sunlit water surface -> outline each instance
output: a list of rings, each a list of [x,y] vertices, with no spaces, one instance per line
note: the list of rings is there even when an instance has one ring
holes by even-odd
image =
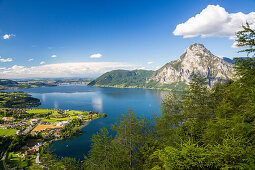
[[[109,115],[105,118],[98,119],[91,122],[86,126],[82,128],[83,133],[79,136],[55,142],[49,146],[57,156],[65,157],[63,156],[73,157],[79,159],[83,159],[85,154],[87,154],[90,148],[90,140],[93,134],[94,134],[104,127],[110,130],[110,134],[115,134],[110,129],[111,125],[115,123],[122,113],[126,113],[129,108],[133,109],[136,115],[150,117],[155,113],[160,114],[160,108],[161,98],[169,92],[157,90],[141,89],[130,89],[110,88],[92,87],[84,85],[67,85],[63,86],[44,87],[25,89],[21,90],[31,94],[32,96],[40,99],[42,104],[37,108],[53,108],[77,110],[83,110],[90,111],[94,110]]]

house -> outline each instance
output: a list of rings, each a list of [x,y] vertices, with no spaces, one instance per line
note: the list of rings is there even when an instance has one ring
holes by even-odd
[[[31,124],[33,125],[37,123],[42,119],[38,118],[36,119],[30,119]]]
[[[30,149],[32,150],[28,150],[24,153],[27,155],[32,155],[36,154],[37,151],[34,149]]]
[[[12,121],[16,120],[15,119],[11,117],[3,117],[2,120],[7,122]]]
[[[64,126],[68,124],[70,122],[68,121],[61,121],[63,122],[59,122],[55,125],[58,126]]]
[[[57,130],[54,134],[55,137],[58,138],[60,137],[60,135],[58,131]]]
[[[37,131],[32,131],[31,133],[34,135],[37,135],[41,132]]]
[[[16,132],[17,135],[21,133],[20,132],[22,131],[18,130]]]

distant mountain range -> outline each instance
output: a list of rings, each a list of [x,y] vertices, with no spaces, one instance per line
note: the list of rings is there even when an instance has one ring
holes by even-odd
[[[195,73],[199,73],[205,76],[210,87],[214,86],[218,82],[225,82],[233,77],[234,70],[232,64],[233,60],[226,58],[222,59],[212,54],[209,50],[205,48],[203,44],[199,44],[195,43],[195,44],[190,45],[180,57],[178,60],[172,61],[166,64],[159,69],[155,71],[143,70],[114,70],[106,73],[94,80],[87,85],[94,86],[112,87],[129,88],[153,88],[168,89],[183,90],[192,79]]]

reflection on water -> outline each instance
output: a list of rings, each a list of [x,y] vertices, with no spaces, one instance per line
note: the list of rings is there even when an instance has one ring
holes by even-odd
[[[154,112],[158,114],[160,113],[160,105],[162,97],[169,93],[168,91],[153,90],[147,89],[127,89],[109,88],[91,87],[84,85],[64,85],[66,86],[44,87],[25,89],[21,90],[32,94],[32,96],[40,99],[42,104],[39,108],[53,108],[77,110],[93,111],[94,110],[102,113],[106,113],[107,117],[103,119],[99,119],[91,122],[86,126],[82,129],[83,133],[81,136],[76,137],[55,142],[50,146],[54,152],[56,154],[60,156],[67,156],[82,159],[84,154],[87,154],[90,147],[90,140],[93,134],[94,134],[104,127],[108,129],[112,135],[113,133],[111,130],[111,124],[115,123],[117,118],[119,118],[121,113],[125,113],[130,108],[134,109],[135,114],[142,116],[143,115],[148,117],[152,116]],[[67,144],[69,147],[65,148]]]
[[[58,102],[56,101],[54,101],[54,109],[58,109],[59,107]]]
[[[102,113],[103,111],[103,102],[102,97],[98,97],[100,96],[96,97],[93,97],[92,100],[92,105],[94,110],[98,110],[97,111]]]

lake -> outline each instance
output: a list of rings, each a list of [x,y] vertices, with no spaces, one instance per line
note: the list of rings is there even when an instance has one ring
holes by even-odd
[[[90,148],[90,140],[93,134],[94,134],[104,127],[110,130],[111,124],[114,124],[121,114],[124,114],[129,108],[133,109],[136,115],[150,117],[155,113],[160,114],[160,108],[161,98],[169,92],[165,91],[145,89],[114,88],[94,87],[83,85],[62,85],[64,86],[44,87],[25,89],[19,89],[32,95],[32,96],[40,99],[42,104],[37,108],[53,108],[77,110],[93,111],[94,110],[102,113],[106,113],[108,117],[95,120],[91,122],[86,126],[82,128],[83,134],[79,136],[54,142],[50,147],[56,155],[63,157],[67,156],[79,159],[83,159],[85,154],[87,154]]]

